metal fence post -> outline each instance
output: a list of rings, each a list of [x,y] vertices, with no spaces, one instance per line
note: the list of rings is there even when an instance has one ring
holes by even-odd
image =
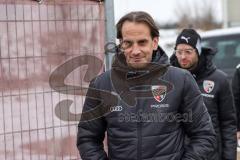
[[[104,1],[105,13],[105,19],[106,17],[105,26],[105,44],[109,43],[110,42],[115,43],[116,41],[116,32],[114,18],[114,4],[113,0],[106,0]],[[115,54],[107,51],[105,51],[105,70],[109,70],[111,68],[112,58],[114,55]]]

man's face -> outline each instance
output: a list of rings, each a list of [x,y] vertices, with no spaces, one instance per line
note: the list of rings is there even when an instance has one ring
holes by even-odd
[[[123,49],[127,64],[132,67],[138,69],[146,67],[151,61],[152,59],[153,50],[156,50],[158,45],[158,37],[152,38],[150,34],[150,29],[146,24],[142,23],[137,23],[127,21],[123,23],[122,28],[122,39],[120,40],[122,49]]]
[[[189,70],[192,70],[197,66],[198,62],[198,55],[195,49],[190,46],[191,45],[184,44],[180,44],[178,45],[177,45],[175,53],[179,64],[181,67],[182,68]]]

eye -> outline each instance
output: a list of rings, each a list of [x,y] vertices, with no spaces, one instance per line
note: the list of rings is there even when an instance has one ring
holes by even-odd
[[[191,51],[189,50],[185,50],[185,53],[189,55],[190,53],[191,55]]]
[[[193,50],[192,49],[188,49],[184,51],[186,52],[185,53],[189,55],[193,53]]]
[[[146,45],[148,41],[146,40],[139,40],[138,43],[139,46],[145,46]]]
[[[175,50],[175,53],[177,56],[182,54],[182,51],[180,50]]]
[[[130,48],[133,44],[133,42],[132,41],[124,40],[121,44],[121,48],[126,49]]]

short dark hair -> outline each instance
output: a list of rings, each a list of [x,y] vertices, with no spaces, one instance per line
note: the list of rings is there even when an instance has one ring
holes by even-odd
[[[117,37],[118,39],[122,39],[122,29],[123,23],[127,21],[131,22],[142,23],[146,24],[149,28],[150,29],[150,33],[152,38],[157,37],[159,37],[159,33],[158,28],[153,19],[149,14],[143,11],[134,11],[136,12],[131,12],[122,17],[118,22],[116,26],[117,30]]]

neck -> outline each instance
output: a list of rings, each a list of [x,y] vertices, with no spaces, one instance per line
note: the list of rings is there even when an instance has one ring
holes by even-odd
[[[197,68],[198,64],[195,64],[189,68],[186,69],[189,70],[191,72],[192,72]]]

